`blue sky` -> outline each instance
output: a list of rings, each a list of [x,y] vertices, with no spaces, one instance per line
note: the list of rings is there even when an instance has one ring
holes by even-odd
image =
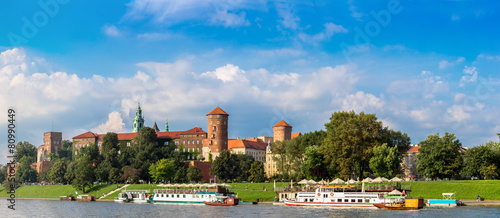
[[[63,138],[68,139],[89,130],[101,133],[107,131],[130,132],[135,108],[140,100],[148,127],[156,120],[161,128],[168,115],[171,130],[183,130],[198,126],[206,128],[206,113],[218,105],[230,114],[230,137],[253,137],[272,134],[271,126],[283,118],[294,127],[293,132],[306,132],[322,129],[333,112],[342,110],[375,113],[385,126],[408,133],[415,144],[423,140],[428,134],[454,132],[465,146],[474,146],[490,140],[498,140],[496,133],[500,132],[499,77],[500,53],[499,5],[494,1],[353,1],[246,1],[143,0],[131,1],[97,1],[43,0],[38,3],[22,0],[2,3],[0,35],[0,75],[2,112],[12,105],[18,110],[18,137],[39,146],[42,142],[42,134],[52,129],[63,132]],[[2,142],[3,155],[7,145]],[[0,139],[6,142],[5,133]]]

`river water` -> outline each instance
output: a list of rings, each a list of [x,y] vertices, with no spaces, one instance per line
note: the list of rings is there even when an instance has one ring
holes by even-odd
[[[248,205],[239,205],[235,207],[216,207],[201,205],[173,204],[142,204],[126,203],[104,202],[75,202],[59,201],[37,200],[16,200],[15,212],[7,208],[8,202],[4,199],[0,199],[2,201],[0,211],[0,217],[115,217],[288,217],[390,217],[500,217],[500,207],[469,206],[450,208],[426,208],[416,211],[391,211],[378,209],[346,208],[291,207],[281,206],[275,206],[270,204]]]

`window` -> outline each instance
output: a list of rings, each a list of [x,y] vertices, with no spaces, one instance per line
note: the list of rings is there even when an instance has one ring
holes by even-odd
[[[365,203],[369,203],[369,199],[365,199]]]
[[[362,203],[362,199],[357,199],[358,204],[359,203]]]
[[[217,118],[220,118],[220,115],[217,115]]]
[[[342,202],[342,199],[337,199],[337,202]]]
[[[127,146],[129,147],[130,146],[130,142],[127,142]]]
[[[186,198],[186,195],[183,195],[183,198]]]
[[[175,145],[179,145],[179,141],[175,141]]]
[[[161,194],[161,197],[164,197],[164,194]]]
[[[220,121],[217,121],[217,124],[220,124]]]
[[[183,140],[183,144],[185,144],[185,140]]]
[[[212,125],[212,121],[210,121],[211,126]]]
[[[356,202],[356,199],[351,199],[351,202]]]
[[[344,199],[344,202],[349,202],[349,200],[348,199]]]
[[[193,146],[195,143],[195,141],[193,139],[192,142]]]
[[[190,143],[189,139],[187,144],[189,145]]]
[[[197,140],[196,144],[199,144],[199,140]]]
[[[167,141],[163,143],[165,144],[163,145],[169,145],[169,142]]]

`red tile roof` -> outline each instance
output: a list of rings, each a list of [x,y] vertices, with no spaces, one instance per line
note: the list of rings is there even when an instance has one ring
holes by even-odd
[[[96,136],[98,135],[93,133],[89,131],[87,132],[74,137],[72,138],[83,138],[98,137]]]
[[[287,123],[283,120],[282,120],[280,121],[272,127],[276,127],[283,126],[288,127],[293,127]]]
[[[408,151],[408,153],[413,152],[418,152],[418,151],[421,146],[415,146],[411,147]]]
[[[217,106],[216,108],[207,114],[208,115],[216,115],[220,114],[225,115],[230,115],[228,114],[219,107]]]
[[[291,135],[291,139],[293,139],[294,138],[303,135],[299,132],[295,133],[292,133]]]
[[[250,138],[252,139],[228,139],[228,149],[231,150],[234,148],[247,148],[261,150],[265,150],[267,146],[267,144],[263,141],[260,139],[254,138]]]

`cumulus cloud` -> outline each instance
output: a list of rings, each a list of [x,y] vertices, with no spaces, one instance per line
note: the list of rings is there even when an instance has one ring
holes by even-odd
[[[343,101],[342,110],[344,110],[348,111],[353,110],[358,113],[363,111],[370,112],[375,112],[378,110],[382,110],[384,106],[384,102],[380,99],[373,95],[368,93],[364,93],[363,91],[358,91],[357,93],[348,95]]]
[[[235,66],[231,64],[225,65],[227,66],[217,68],[215,71],[209,72],[207,72],[200,75],[203,77],[209,77],[216,78],[224,82],[224,83],[228,82],[239,81],[244,81],[242,82],[248,81],[245,76],[245,71],[241,70],[238,66]]]
[[[103,31],[106,35],[115,37],[120,35],[120,32],[116,26],[107,24],[103,27]]]
[[[460,86],[464,86],[466,83],[470,83],[478,81],[477,80],[478,72],[476,68],[477,67],[471,67],[465,66],[465,67],[463,71],[463,75],[460,81]]]
[[[123,132],[124,130],[125,123],[124,123],[120,113],[118,111],[114,111],[108,114],[108,120],[95,128],[91,129],[92,132],[102,133],[113,132]]]
[[[297,30],[299,26],[300,18],[296,15],[294,13],[290,4],[286,2],[278,2],[278,0],[275,4],[278,15],[280,18],[279,22],[281,23],[282,27],[293,30]]]

